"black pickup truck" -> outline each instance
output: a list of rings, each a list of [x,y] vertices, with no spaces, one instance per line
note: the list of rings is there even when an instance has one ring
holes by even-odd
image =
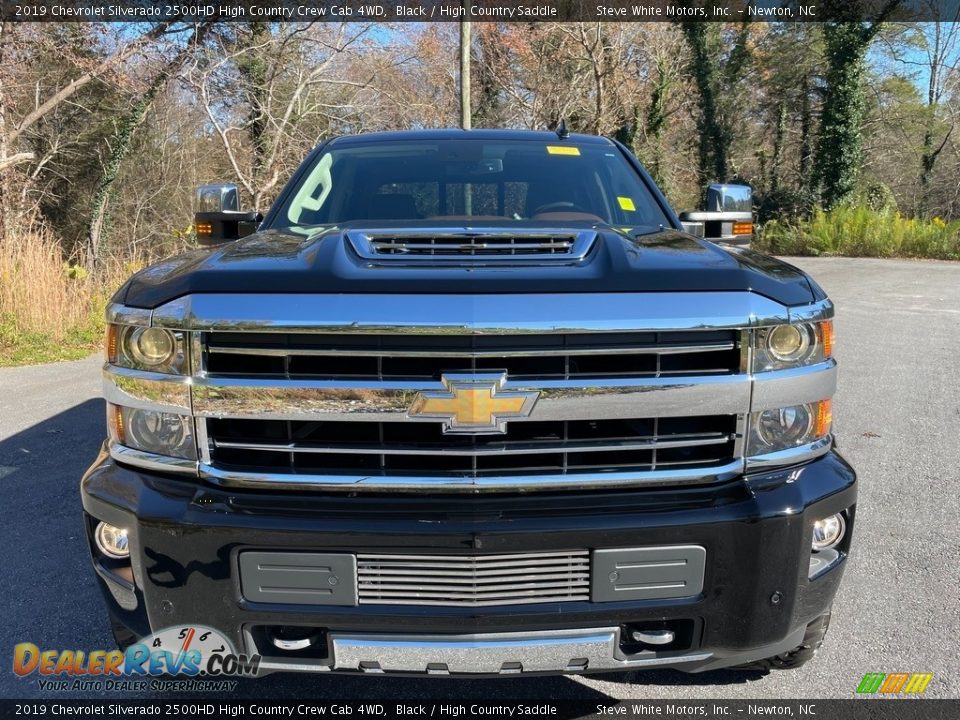
[[[206,247],[155,264],[130,278],[109,305],[105,386],[109,438],[80,486],[93,563],[119,644],[169,628],[214,627],[238,653],[261,656],[260,671],[476,675],[572,673],[669,667],[694,672],[730,666],[790,668],[809,660],[822,641],[850,546],[856,499],[856,474],[833,448],[830,400],[836,385],[831,301],[801,270],[737,243],[750,235],[749,187],[713,187],[713,208],[679,218],[630,151],[613,140],[558,132],[449,130],[370,134],[327,141],[310,154],[264,217],[238,210],[236,186],[204,186],[198,194],[197,236]]]

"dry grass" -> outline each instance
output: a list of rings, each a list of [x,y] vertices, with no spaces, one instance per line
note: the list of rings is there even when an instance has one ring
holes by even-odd
[[[0,245],[0,366],[36,363],[81,358],[100,348],[103,331],[103,310],[112,293],[130,273],[129,268],[113,262],[91,277],[81,266],[64,262],[59,244],[53,235],[42,229],[35,229],[19,235]]]

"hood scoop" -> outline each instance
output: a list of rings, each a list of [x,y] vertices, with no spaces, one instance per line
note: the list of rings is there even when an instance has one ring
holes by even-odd
[[[357,255],[373,264],[394,266],[399,265],[458,265],[467,266],[516,264],[529,265],[574,264],[584,260],[598,238],[596,231],[555,231],[534,229],[508,230],[501,228],[463,228],[434,230],[414,229],[352,230],[345,233],[347,240]]]

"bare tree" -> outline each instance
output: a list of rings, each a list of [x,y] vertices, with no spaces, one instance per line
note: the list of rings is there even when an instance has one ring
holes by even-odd
[[[196,51],[212,27],[211,21],[199,23],[187,43],[178,50],[173,58],[163,63],[145,90],[135,101],[126,116],[120,120],[112,145],[110,155],[94,192],[86,243],[86,259],[89,269],[93,269],[99,259],[106,212],[111,189],[119,173],[120,167],[132,146],[133,134],[142,123],[157,97],[175,75],[180,72]]]
[[[465,0],[464,9],[464,18],[460,22],[459,55],[460,117],[460,121],[462,129],[471,129],[472,125],[471,80],[471,50],[472,42],[471,23],[469,19],[469,10],[470,0]]]
[[[717,25],[690,20],[681,21],[681,26],[688,43],[691,55],[690,72],[696,84],[699,102],[698,128],[700,153],[699,176],[701,186],[713,181],[725,182],[730,171],[729,154],[734,135],[731,102],[736,96],[734,88],[742,79],[750,57],[749,42],[751,26],[747,18],[739,26],[732,44],[719,42],[721,30]]]
[[[115,67],[150,43],[155,41],[169,31],[173,23],[168,21],[156,24],[137,38],[118,49],[92,68],[83,72],[68,83],[44,98],[37,98],[35,106],[16,121],[9,120],[3,113],[0,117],[0,168],[12,167],[10,151],[14,144],[21,136],[41,119],[85,86]],[[6,33],[10,24],[0,21],[0,38]],[[33,159],[30,153],[19,153],[30,156],[26,160]]]
[[[933,21],[921,23],[911,29],[910,36],[906,44],[895,42],[893,37],[884,38],[887,50],[896,61],[909,68],[915,68],[925,75],[925,96],[926,110],[924,114],[922,147],[920,155],[920,165],[917,212],[923,216],[929,215],[931,208],[931,184],[937,162],[947,145],[955,126],[955,121],[944,122],[942,109],[945,98],[956,90],[958,83],[958,65],[960,61],[960,24],[960,8],[948,9],[935,0],[926,0],[925,5]],[[943,18],[945,12],[950,14]]]
[[[373,81],[373,77],[354,79],[345,76],[350,53],[360,50],[361,42],[371,30],[369,25],[319,23],[307,25],[262,26],[240,38],[223,36],[191,74],[191,79],[212,129],[220,141],[236,179],[250,197],[255,209],[263,208],[280,181],[321,137],[348,123],[353,101]]]
[[[27,180],[35,180],[59,148],[56,143],[52,144],[49,152],[38,158],[35,150],[21,146],[29,132],[91,83],[117,71],[122,64],[136,53],[145,50],[166,34],[177,30],[177,24],[172,22],[155,23],[139,36],[120,45],[94,62],[78,63],[80,70],[65,83],[50,90],[45,90],[39,80],[34,83],[30,105],[15,107],[12,102],[14,79],[11,74],[18,66],[16,58],[31,56],[38,31],[34,28],[22,30],[11,23],[0,21],[0,214],[3,220],[0,230],[3,239],[11,238],[14,225],[22,214],[22,208],[17,205],[26,198],[27,186],[21,185],[20,193],[14,192],[11,171],[36,160],[36,164],[26,175]],[[69,60],[70,48],[59,48],[65,60]],[[32,37],[13,37],[24,33],[35,33]]]

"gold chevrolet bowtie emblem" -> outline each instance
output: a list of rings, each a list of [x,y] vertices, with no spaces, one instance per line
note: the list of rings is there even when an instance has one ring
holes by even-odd
[[[501,391],[506,378],[506,373],[482,373],[478,374],[444,374],[441,379],[447,391],[423,391],[418,393],[408,411],[408,418],[412,420],[444,420],[443,432],[473,434],[505,433],[506,420],[529,416],[539,395],[538,391]]]

